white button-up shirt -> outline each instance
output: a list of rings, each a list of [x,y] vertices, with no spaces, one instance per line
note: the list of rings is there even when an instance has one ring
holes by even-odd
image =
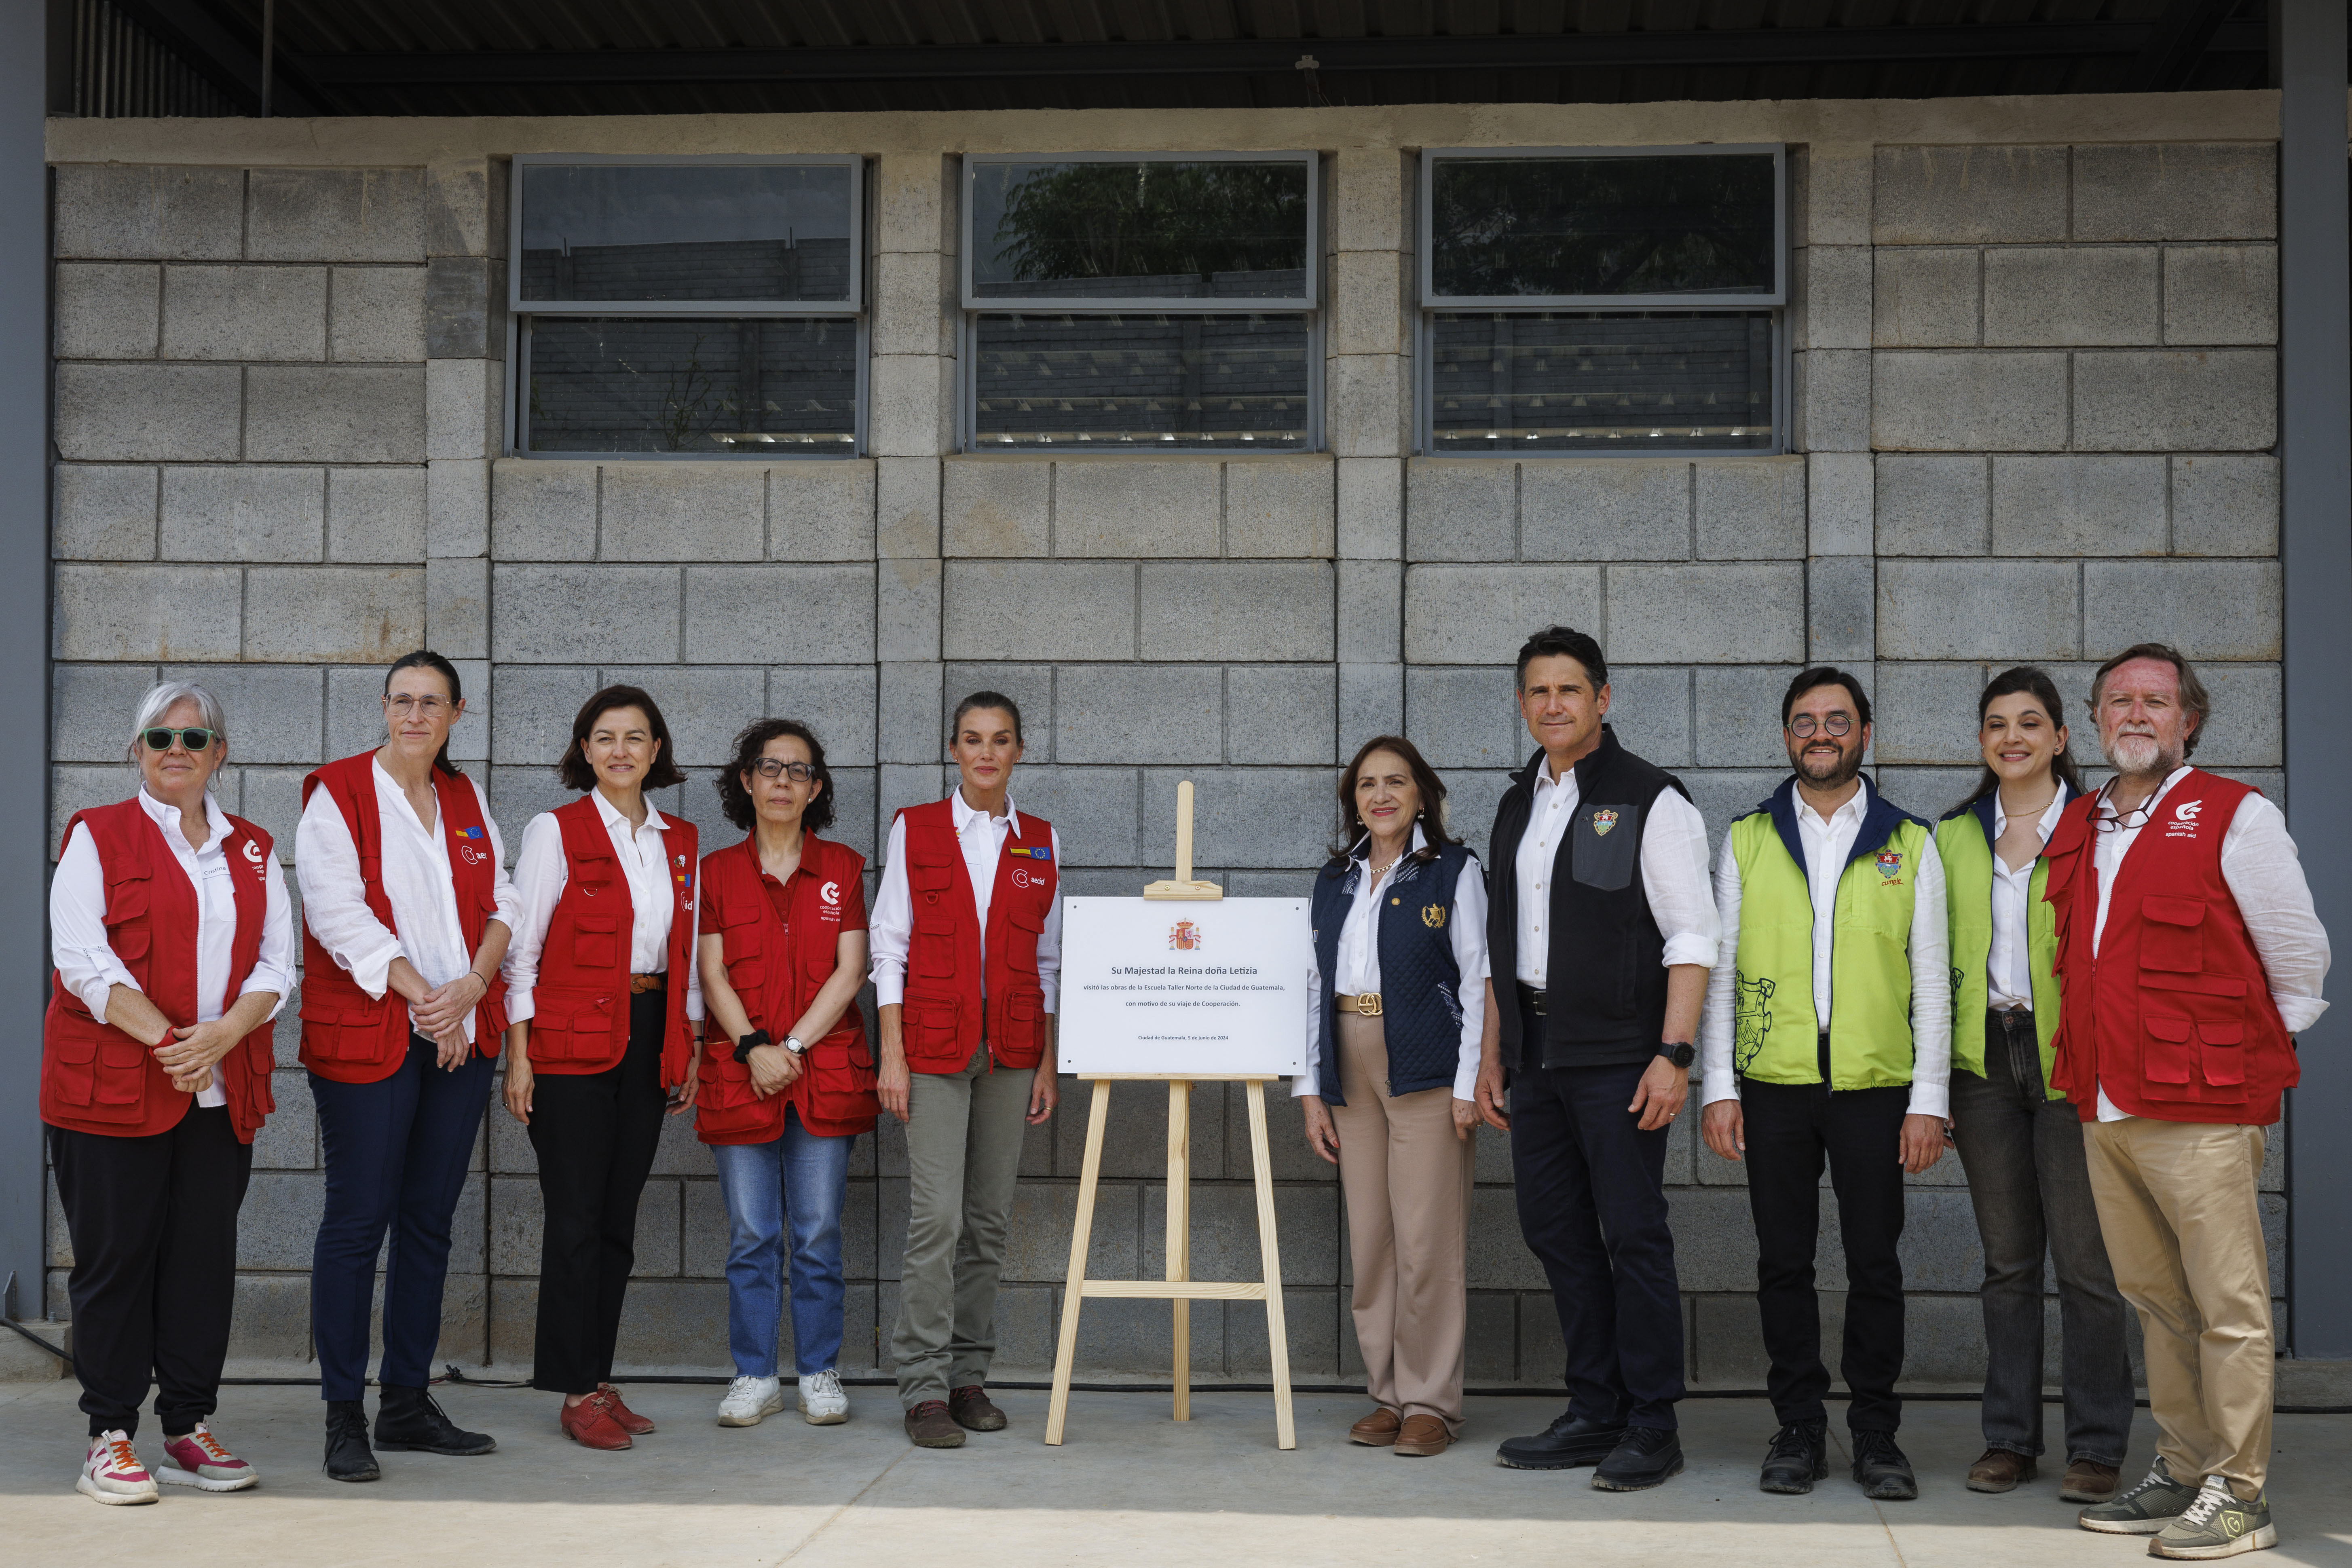
[[[462,976],[474,963],[459,919],[446,835],[438,819],[428,828],[378,758],[371,763],[381,826],[382,882],[394,916],[394,929],[387,931],[366,906],[356,846],[330,790],[315,789],[297,826],[296,862],[306,924],[334,961],[373,999],[384,995],[392,960],[404,957],[433,990]],[[497,822],[482,810],[492,858],[496,918],[513,931],[520,923],[516,891],[504,868],[503,843]],[[467,1040],[475,1039],[475,1013],[467,1012],[463,1027]],[[463,781],[481,808],[480,786],[468,777]]]
[[[2219,866],[2263,965],[2272,998],[2290,1036],[2309,1028],[2328,1008],[2320,993],[2332,958],[2327,934],[2317,918],[2295,847],[2278,806],[2261,795],[2249,795],[2240,805],[2221,842]],[[2095,863],[2099,890],[2092,947],[2095,957],[2103,935],[2115,877],[2141,828],[2137,825],[2101,832],[2095,825]],[[2142,809],[2129,814],[2143,825],[2154,819],[2158,807],[2191,770],[2185,765],[2170,773]],[[2096,1114],[2103,1122],[2130,1119],[2100,1090]],[[2095,809],[2098,818],[2116,821],[2118,816],[2103,791]]]
[[[903,816],[893,820],[887,846],[887,862],[868,923],[872,977],[878,1006],[903,1004],[906,963],[913,928],[912,900],[908,878]],[[1018,823],[1017,808],[1008,795],[1004,816],[997,817],[966,805],[959,788],[950,797],[952,820],[972,891],[982,951],[982,984],[984,994],[986,931],[998,865],[1009,829]],[[1062,909],[1058,894],[1050,906],[1037,945],[1038,973],[1046,1014],[1057,1013]],[[1063,847],[1055,829],[1050,837],[1057,883],[1063,869]]]
[[[1706,827],[1699,811],[1677,791],[1665,788],[1653,801],[1643,832],[1640,862],[1645,896],[1664,943],[1663,964],[1715,964],[1721,928],[1709,888]],[[1559,843],[1575,818],[1580,785],[1572,767],[1555,779],[1548,758],[1537,768],[1527,826],[1514,857],[1516,887],[1516,979],[1536,989],[1548,989],[1550,897]]]
[[[1988,1006],[1999,1010],[2033,1006],[2028,916],[2032,876],[2040,861],[2038,856],[2012,871],[2000,858],[1998,846],[2010,820],[1995,790],[1993,803],[1992,880],[1990,893],[1991,938],[1988,959]],[[2062,781],[2053,800],[2040,817],[2036,836],[2045,846],[2071,795]]]
[[[139,984],[109,944],[105,923],[106,887],[102,862],[89,829],[78,824],[67,843],[49,890],[52,955],[59,978],[103,1025],[112,987],[118,984],[137,991]],[[233,868],[224,848],[230,829],[226,815],[208,791],[204,801],[210,835],[203,847],[191,847],[182,830],[180,810],[158,802],[142,789],[136,798],[155,825],[195,892],[198,904],[196,1017],[177,1024],[213,1022],[223,1016],[230,1004],[226,992],[236,926]],[[263,990],[279,998],[268,1016],[274,1018],[293,988],[294,957],[290,906],[278,858],[272,854],[264,865],[265,914],[257,962],[238,989],[238,995]],[[219,1107],[226,1103],[218,1072],[196,1099],[198,1106]]]
[[[513,878],[520,916],[504,963],[509,1020],[520,1023],[535,1016],[535,991],[539,969],[553,912],[568,885],[569,867],[560,824],[551,811],[532,817],[521,837]],[[646,823],[635,827],[596,789],[589,791],[625,875],[633,909],[631,973],[667,973],[674,899],[672,878],[677,870],[661,835],[669,825],[647,801]],[[688,1018],[703,1017],[698,964],[689,961],[686,1005]],[[694,952],[694,933],[689,932],[688,952]]]
[[[1483,872],[1474,855],[1457,879],[1449,925],[1453,954],[1460,978],[1456,992],[1461,1023],[1454,1099],[1474,1100],[1483,1028],[1486,983],[1489,971],[1486,939],[1486,900]],[[1334,989],[1337,994],[1380,994],[1381,985],[1377,938],[1380,894],[1394,882],[1394,866],[1376,880],[1369,872],[1370,839],[1366,837],[1352,852],[1355,888],[1340,933],[1335,961]],[[1294,1097],[1319,1095],[1319,1045],[1317,1012],[1321,994],[1320,963],[1310,950],[1307,991],[1309,1001],[1303,1072],[1294,1080]],[[1416,822],[1407,854],[1425,848],[1426,836]]]

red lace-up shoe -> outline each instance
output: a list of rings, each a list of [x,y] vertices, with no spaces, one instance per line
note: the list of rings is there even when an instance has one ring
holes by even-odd
[[[657,1428],[653,1421],[635,1413],[625,1405],[619,1390],[608,1382],[598,1384],[598,1391],[609,1403],[611,1415],[615,1425],[633,1436],[641,1436],[654,1433]]]
[[[632,1437],[614,1419],[609,1398],[601,1393],[588,1396],[577,1405],[566,1405],[562,1407],[559,1424],[566,1436],[587,1448],[607,1451],[624,1450],[633,1447]]]

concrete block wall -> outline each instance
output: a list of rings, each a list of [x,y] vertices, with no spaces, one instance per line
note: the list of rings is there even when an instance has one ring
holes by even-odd
[[[1792,452],[1742,458],[1431,458],[1412,455],[1413,151],[1347,145],[1328,155],[1323,450],[1305,456],[957,454],[956,162],[935,150],[877,155],[866,455],[838,461],[548,461],[502,457],[505,163],[494,156],[375,170],[62,164],[58,173],[53,818],[128,792],[121,740],[138,694],[165,672],[212,681],[233,710],[225,801],[290,843],[302,772],[370,743],[382,661],[425,642],[460,660],[473,707],[453,749],[487,784],[508,841],[562,795],[549,768],[589,691],[627,679],[661,697],[690,782],[660,800],[724,842],[710,779],[738,726],[761,712],[804,717],[826,742],[839,786],[839,837],[871,858],[896,807],[939,795],[947,705],[984,686],[1023,704],[1028,744],[1014,798],[1060,826],[1072,892],[1128,892],[1168,870],[1176,782],[1198,784],[1202,870],[1239,896],[1304,891],[1332,830],[1334,771],[1367,736],[1402,729],[1448,778],[1454,831],[1482,847],[1496,797],[1530,749],[1511,702],[1510,658],[1527,629],[1557,619],[1596,631],[1614,663],[1614,720],[1628,744],[1681,773],[1717,833],[1785,772],[1774,704],[1790,672],[1811,659],[1858,668],[1878,701],[1876,776],[1902,805],[1936,816],[1970,782],[1976,690],[2008,662],[2046,662],[2078,708],[2096,660],[2142,637],[2168,637],[2203,662],[2220,708],[2198,761],[2279,788],[2275,202],[2270,144],[1974,147],[1817,142],[1793,150]],[[638,1366],[724,1367],[724,1222],[707,1153],[674,1121],[645,1199],[623,1361]],[[528,1140],[493,1106],[462,1210],[442,1355],[511,1368],[530,1360],[539,1200]],[[237,1355],[308,1355],[306,1264],[320,1199],[317,1146],[289,1011],[279,1030],[280,1111],[262,1139],[245,1215]],[[1685,1118],[1668,1163],[1696,1379],[1722,1387],[1761,1382],[1741,1173],[1701,1150]],[[1280,1094],[1271,1103],[1294,1373],[1312,1382],[1356,1375],[1339,1192]],[[1472,1247],[1472,1382],[1554,1383],[1560,1342],[1540,1272],[1517,1235],[1507,1146],[1482,1136]],[[1048,1365],[1085,1125],[1075,1083],[1055,1124],[1031,1136],[1000,1331],[1007,1373]],[[1956,1161],[1914,1183],[1912,1376],[1965,1383],[1980,1368],[1975,1234]],[[905,1222],[905,1147],[887,1124],[856,1151],[847,1216],[850,1375],[880,1373]],[[1158,1272],[1164,1109],[1155,1087],[1117,1090],[1094,1272]],[[1205,1085],[1193,1097],[1197,1272],[1247,1279],[1256,1268],[1241,1092]],[[1148,1373],[1165,1363],[1168,1318],[1156,1303],[1091,1304],[1078,1342],[1089,1374]],[[1246,1304],[1194,1304],[1196,1375],[1254,1378],[1266,1366],[1264,1320]],[[2264,1198],[2277,1258],[2284,1212],[2274,1148]],[[1824,1246],[1833,1326],[1843,1263]],[[52,1208],[52,1266],[71,1262]]]

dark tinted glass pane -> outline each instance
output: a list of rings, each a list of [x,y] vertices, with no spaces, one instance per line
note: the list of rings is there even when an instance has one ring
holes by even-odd
[[[1307,171],[1302,161],[1278,163],[982,163],[973,176],[972,270],[974,293],[980,298],[1160,299],[1306,299]]]
[[[1772,338],[1770,312],[1492,313],[1439,313],[1433,321],[1433,448],[1439,452],[1566,451],[1605,453],[1679,448],[1770,448],[1773,443]]]
[[[527,300],[846,300],[850,296],[850,169],[845,166],[526,164],[522,184],[521,298]]]
[[[981,448],[1069,444],[1150,445],[1162,449],[1303,447],[1308,444],[1309,331],[1306,317],[1296,315],[1027,315],[981,316],[977,321],[975,434]]]
[[[847,453],[853,449],[857,353],[856,324],[849,319],[541,318],[531,324],[528,363],[527,449],[537,451]]]
[[[1675,293],[1770,293],[1774,280],[1774,160],[1767,153],[1640,158],[1450,159],[1435,163],[1433,179],[1433,283],[1438,297],[1605,296]]]

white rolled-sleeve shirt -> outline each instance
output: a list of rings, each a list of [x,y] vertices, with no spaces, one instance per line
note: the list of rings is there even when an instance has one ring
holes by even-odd
[[[870,972],[878,1007],[903,1004],[906,965],[913,926],[912,901],[907,869],[903,816],[893,820],[887,845],[887,861],[869,918]],[[982,984],[984,994],[986,931],[998,866],[1008,832],[1019,821],[1017,806],[1008,795],[1005,813],[1001,818],[968,805],[959,788],[950,797],[953,824],[973,895],[982,949]],[[1037,970],[1046,1014],[1057,1014],[1062,912],[1059,892],[1050,906],[1037,945]],[[1051,832],[1051,846],[1057,882],[1065,861],[1057,830]]]
[[[380,761],[371,763],[381,826],[383,885],[394,916],[394,929],[388,931],[368,909],[355,844],[331,791],[314,790],[297,827],[296,861],[307,926],[331,957],[371,998],[385,994],[392,960],[404,957],[432,989],[461,977],[473,964],[457,910],[446,838],[438,821],[427,828]],[[516,890],[506,870],[502,837],[495,820],[482,808],[492,857],[496,919],[513,931],[520,924]],[[475,1013],[468,1011],[463,1027],[467,1042],[475,1040]],[[467,777],[464,782],[483,806],[478,784]]]
[[[1715,965],[1722,926],[1709,886],[1706,828],[1699,811],[1677,791],[1668,788],[1657,795],[1643,826],[1640,861],[1645,896],[1664,943],[1662,965]],[[1549,760],[1537,769],[1528,822],[1514,858],[1516,888],[1516,979],[1536,989],[1548,989],[1549,896],[1559,847],[1576,813],[1580,789],[1572,767],[1554,779]]]
[[[138,983],[110,945],[105,924],[106,895],[103,864],[88,827],[78,826],[68,838],[49,889],[52,959],[61,980],[100,1023],[106,1023],[111,988],[117,984],[138,991]],[[221,1018],[231,1003],[226,992],[236,924],[233,867],[225,852],[229,827],[226,814],[208,792],[204,801],[209,831],[205,844],[193,847],[184,837],[179,810],[152,799],[142,788],[136,799],[155,825],[197,895],[197,1016],[190,1023],[208,1023]],[[278,999],[268,1016],[274,1019],[294,985],[292,911],[278,861],[273,854],[264,863],[265,912],[258,954],[236,994],[273,992]],[[197,1096],[196,1104],[207,1108],[226,1105],[226,1096],[217,1074]]]
[[[562,826],[551,811],[532,817],[521,837],[512,878],[519,915],[502,970],[508,982],[507,1010],[510,1022],[520,1023],[535,1016],[535,986],[552,915],[568,885],[569,860],[562,843]],[[598,791],[589,791],[625,878],[633,909],[630,968],[633,974],[667,973],[674,901],[671,867],[663,833],[670,824],[647,802],[646,823],[635,827]],[[699,1021],[704,1016],[698,963],[689,962],[686,1002],[687,1016]],[[688,935],[688,952],[693,954],[698,928]]]
[[[1913,877],[1914,906],[1908,942],[1914,1059],[1908,1114],[1943,1117],[1948,1113],[1951,1028],[1948,921],[1944,872],[1931,836],[1927,837]],[[1835,898],[1875,789],[1863,780],[1853,795],[1825,819],[1798,798],[1796,810],[1811,906],[1812,994],[1819,1031],[1829,1032],[1833,1013],[1832,972]],[[1727,835],[1715,871],[1715,899],[1725,934],[1720,959],[1711,973],[1702,1030],[1703,1104],[1738,1097],[1733,1042],[1742,883],[1733,843]]]
[[[1998,1010],[2032,1006],[2029,919],[2032,879],[2041,862],[2038,856],[2013,870],[2001,860],[1997,846],[2011,822],[1995,792],[1993,805],[1994,839],[1990,896],[1990,943],[1987,962],[1989,1007]],[[2046,846],[2071,795],[2063,783],[2037,823],[2036,837]]]

